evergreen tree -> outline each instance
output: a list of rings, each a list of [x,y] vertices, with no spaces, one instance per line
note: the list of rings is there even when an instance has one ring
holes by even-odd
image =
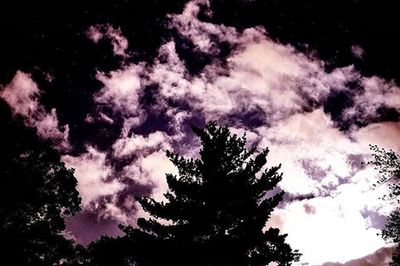
[[[51,145],[37,138],[34,130],[26,128],[20,118],[12,116],[8,108],[4,102],[0,101],[0,126],[2,133],[0,140],[0,219],[1,265],[11,266],[16,265],[20,266],[29,265],[41,266],[54,265],[66,265],[79,264],[73,243],[62,236],[62,232],[65,228],[64,217],[73,214],[79,210],[80,199],[76,187],[77,182],[71,170],[66,168],[60,160],[60,154],[49,146]]]
[[[375,145],[371,145],[370,148],[374,152],[373,156],[373,160],[368,163],[374,165],[381,175],[379,181],[378,179],[378,184],[384,184],[388,185],[390,191],[388,195],[385,195],[384,199],[389,200],[395,200],[399,205],[400,201],[400,156],[392,150],[387,151],[378,147]],[[391,265],[395,266],[400,265],[400,208],[398,207],[388,216],[386,225],[382,231],[382,237],[387,241],[393,242],[397,245],[395,253],[392,258],[392,262]]]
[[[200,138],[202,146],[199,159],[187,159],[167,151],[167,155],[180,172],[178,176],[166,174],[169,190],[165,195],[167,202],[159,202],[144,196],[138,200],[145,211],[149,213],[152,218],[138,218],[139,229],[135,229],[130,226],[122,228],[126,234],[125,238],[131,240],[131,245],[139,265],[264,265],[274,261],[280,265],[288,265],[299,259],[299,253],[291,248],[285,241],[286,235],[279,234],[279,230],[274,228],[263,229],[273,210],[282,199],[283,192],[272,193],[282,176],[278,171],[280,166],[264,169],[268,148],[255,155],[256,149],[246,149],[246,139],[230,133],[227,127],[219,127],[213,122],[207,124],[205,129],[193,128],[196,135]]]

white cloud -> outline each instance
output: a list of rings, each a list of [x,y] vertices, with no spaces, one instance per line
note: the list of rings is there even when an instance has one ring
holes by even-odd
[[[269,147],[271,151],[269,158],[270,164],[277,164],[282,163],[282,170],[284,174],[284,178],[281,183],[281,187],[288,192],[293,194],[300,195],[312,194],[317,195],[323,195],[327,193],[339,184],[339,178],[348,178],[351,173],[351,167],[347,162],[347,156],[350,150],[355,153],[361,152],[359,147],[352,142],[346,135],[335,128],[329,117],[321,110],[321,109],[317,109],[310,113],[300,114],[294,115],[272,127],[261,127],[257,129],[257,133],[264,138],[260,142],[260,147]],[[307,167],[319,168],[318,176],[311,177]],[[304,163],[310,162],[309,166]]]
[[[161,89],[160,94],[165,97],[178,98],[182,98],[186,97],[189,93],[191,84],[185,77],[187,72],[183,62],[179,58],[176,52],[175,48],[175,44],[172,40],[159,48],[159,57],[164,59],[162,62],[158,59],[156,59],[151,70],[149,72],[149,79],[159,84]]]
[[[344,262],[369,254],[385,245],[384,241],[376,234],[380,232],[369,213],[385,216],[393,209],[390,204],[379,199],[387,192],[387,188],[383,186],[376,189],[372,186],[377,180],[377,174],[372,168],[358,169],[353,168],[348,156],[352,153],[362,155],[367,157],[370,153],[366,139],[370,141],[374,138],[386,141],[389,146],[393,146],[400,131],[394,127],[392,131],[387,129],[388,125],[381,131],[365,128],[350,137],[337,129],[329,118],[321,109],[317,109],[310,113],[294,115],[270,128],[259,128],[259,135],[265,136],[260,145],[270,147],[269,165],[274,165],[281,162],[284,177],[280,185],[287,192],[299,196],[312,194],[316,198],[291,202],[282,209],[277,210],[268,226],[278,226],[284,233],[288,233],[288,241],[294,247],[299,249],[303,255],[301,261],[310,265],[319,265],[327,261]],[[317,176],[311,176],[310,167],[318,168]],[[306,165],[301,163],[305,161],[311,163]]]
[[[346,83],[359,78],[358,72],[351,66],[344,68],[337,69],[330,73],[325,72],[323,62],[295,50],[292,46],[280,44],[267,37],[264,29],[260,27],[247,29],[240,33],[235,28],[203,22],[197,19],[198,5],[204,2],[194,1],[187,4],[184,12],[179,15],[171,15],[170,27],[177,29],[180,34],[189,39],[204,53],[214,54],[211,47],[217,47],[220,42],[226,41],[236,47],[226,60],[227,64],[223,66],[216,60],[206,67],[200,75],[193,77],[189,77],[184,63],[179,58],[175,49],[175,44],[172,40],[160,47],[159,56],[162,60],[156,60],[149,72],[149,79],[159,84],[161,88],[160,95],[164,98],[180,99],[190,103],[193,109],[206,115],[207,120],[218,119],[227,115],[260,108],[262,112],[268,115],[268,121],[272,122],[283,119],[308,107],[310,100],[321,104],[332,89],[341,90],[346,89]]]
[[[98,43],[101,39],[106,38],[110,39],[113,47],[113,51],[115,55],[123,56],[127,56],[126,51],[128,48],[128,41],[123,35],[120,28],[114,28],[112,25],[108,24],[97,24],[99,25],[90,26],[87,31],[86,33],[89,39],[91,39],[93,42]]]
[[[177,174],[177,169],[172,163],[166,156],[164,150],[159,150],[154,152],[147,155],[141,156],[132,164],[125,167],[125,174],[133,179],[137,182],[141,184],[145,184],[149,185],[153,187],[152,196],[155,200],[160,201],[165,200],[164,193],[167,192],[168,188],[165,177],[165,174],[168,173]]]
[[[320,108],[311,113],[305,114],[297,114],[279,123],[274,127],[265,129],[261,128],[259,134],[265,136],[260,146],[269,146],[271,150],[268,164],[273,165],[282,162],[282,170],[284,174],[284,178],[280,185],[285,191],[298,196],[312,194],[316,198],[292,202],[275,212],[268,226],[278,226],[284,233],[288,233],[288,241],[294,247],[299,249],[303,255],[301,261],[310,265],[319,265],[327,261],[344,262],[369,254],[385,245],[384,241],[376,234],[380,232],[368,214],[373,213],[384,216],[391,212],[393,207],[379,198],[387,192],[387,188],[383,186],[376,189],[372,186],[377,180],[375,171],[368,167],[364,169],[353,169],[348,159],[348,155],[352,153],[368,156],[370,152],[366,140],[372,137],[392,140],[392,145],[395,141],[396,135],[400,134],[399,130],[392,130],[393,137],[389,138],[367,129],[362,129],[350,139],[347,135],[335,128],[333,124]],[[303,160],[307,160],[320,170],[320,176],[313,177],[306,170],[311,166],[301,164]]]
[[[219,50],[218,45],[211,40],[210,36],[213,35],[218,37],[218,41],[222,42],[225,41],[234,42],[237,36],[236,28],[217,25],[200,21],[197,17],[199,13],[201,4],[209,7],[210,3],[207,1],[199,0],[201,1],[191,1],[187,3],[182,13],[182,14],[169,15],[170,21],[171,19],[169,26],[178,30],[181,35],[191,40],[197,49],[203,52],[213,54],[217,54]]]
[[[293,202],[286,206],[285,209],[276,211],[274,214],[280,216],[282,233],[283,232],[288,234],[288,242],[295,248],[299,248],[302,254],[301,261],[310,265],[319,265],[328,261],[343,262],[372,253],[379,248],[385,245],[384,241],[378,234],[379,230],[373,227],[369,227],[361,211],[363,210],[363,204],[369,200],[369,195],[358,192],[356,188],[350,188],[335,197],[324,197],[307,200]],[[311,207],[312,213],[308,211]]]
[[[41,113],[38,117],[39,119],[33,124],[36,126],[39,136],[46,139],[50,139],[54,140],[59,141],[58,147],[64,150],[68,150],[70,148],[69,139],[69,126],[67,125],[61,126],[62,130],[58,129],[60,128],[55,108],[53,108],[50,113]]]
[[[2,90],[0,92],[0,97],[4,99],[11,108],[14,114],[22,116],[27,126],[36,128],[39,136],[45,139],[51,139],[56,142],[57,149],[68,150],[70,147],[68,138],[69,130],[68,124],[61,127],[60,128],[55,108],[53,108],[50,113],[46,112],[45,108],[41,105],[39,101],[41,93],[36,83],[32,79],[30,75],[21,71],[17,71],[11,82]]]
[[[357,45],[352,45],[351,48],[352,54],[353,52],[354,57],[361,59],[364,57],[365,52],[363,48],[361,46]]]
[[[11,82],[2,90],[0,95],[12,108],[14,113],[20,115],[24,117],[29,117],[33,116],[35,112],[39,109],[39,105],[38,98],[40,96],[40,92],[38,86],[32,79],[30,75],[21,71],[17,71]]]
[[[387,149],[391,149],[399,153],[400,153],[400,145],[399,141],[400,137],[400,122],[383,122],[371,124],[363,128],[357,130],[353,130],[352,134],[351,136],[359,142],[361,146],[366,147],[371,144],[372,145],[377,145],[380,147]]]
[[[146,137],[139,135],[133,135],[129,137],[119,139],[115,142],[113,146],[114,152],[114,156],[119,157],[134,154],[139,152],[143,152],[144,149],[154,149],[167,148],[169,147],[168,142],[169,139],[165,132],[156,131],[156,132],[150,134]]]
[[[143,67],[139,65],[132,65],[125,69],[113,71],[114,72],[108,73],[98,72],[96,78],[104,84],[104,86],[95,96],[95,101],[99,103],[114,106],[115,109],[121,112],[129,114],[137,114],[139,110],[139,96],[141,85],[140,73],[143,72]]]
[[[67,166],[75,169],[75,175],[78,181],[78,185],[77,188],[82,198],[82,203],[83,207],[87,207],[93,202],[101,196],[110,195],[114,195],[123,189],[124,185],[115,180],[108,181],[107,179],[112,173],[112,166],[108,165],[106,161],[106,154],[98,151],[94,148],[88,145],[87,152],[81,155],[76,157],[68,155],[63,156],[62,159]]]
[[[381,78],[373,76],[368,78],[363,77],[360,80],[362,88],[362,92],[357,94],[353,99],[354,103],[351,107],[345,110],[345,118],[350,120],[354,120],[365,121],[372,118],[376,117],[379,109],[383,107],[392,108],[398,112],[400,112],[400,89],[392,82],[385,81]]]

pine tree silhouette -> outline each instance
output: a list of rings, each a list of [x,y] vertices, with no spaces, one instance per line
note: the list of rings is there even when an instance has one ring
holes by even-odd
[[[195,134],[200,138],[202,146],[199,159],[187,159],[167,151],[167,155],[180,172],[178,176],[166,174],[169,190],[165,195],[167,202],[158,202],[148,197],[139,198],[140,203],[145,211],[149,213],[151,218],[138,218],[139,230],[130,226],[121,227],[126,234],[125,239],[131,240],[131,249],[138,265],[264,265],[274,261],[280,265],[289,265],[301,256],[285,242],[286,235],[279,234],[279,230],[274,228],[263,229],[273,210],[282,199],[283,191],[270,196],[283,176],[278,171],[280,166],[264,169],[268,148],[255,155],[256,149],[247,150],[245,136],[241,137],[230,133],[227,127],[219,127],[215,122],[211,122],[203,129],[193,127]]]

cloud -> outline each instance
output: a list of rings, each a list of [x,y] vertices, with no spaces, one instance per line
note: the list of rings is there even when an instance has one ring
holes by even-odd
[[[115,156],[118,157],[129,155],[141,152],[145,149],[157,149],[157,150],[161,148],[165,149],[169,147],[168,142],[168,136],[163,132],[158,131],[150,134],[146,137],[139,135],[133,135],[129,137],[119,139],[114,143],[113,147]]]
[[[359,58],[357,59],[362,59],[364,56],[365,52],[363,48],[361,46],[357,45],[352,45],[351,47],[351,51],[354,57]]]
[[[75,175],[78,181],[78,185],[77,188],[82,198],[82,203],[83,207],[87,207],[91,203],[103,196],[109,195],[113,195],[123,189],[123,185],[116,180],[108,180],[113,171],[111,166],[107,164],[106,158],[106,154],[98,151],[94,148],[88,145],[87,152],[79,156],[64,155],[62,159],[68,167],[75,169]]]
[[[204,53],[217,55],[220,51],[219,43],[224,42],[234,43],[236,39],[237,35],[236,29],[232,27],[228,27],[200,21],[198,17],[201,7],[207,9],[209,16],[210,14],[209,5],[210,5],[209,1],[199,0],[201,1],[191,1],[187,3],[182,13],[170,15],[168,16],[170,20],[169,27],[178,31],[181,36],[188,39],[192,42],[196,49]],[[217,37],[211,40],[210,36]]]
[[[139,74],[143,72],[143,67],[139,65],[133,65],[124,69],[118,70],[108,73],[98,72],[96,76],[98,80],[102,82],[104,86],[99,92],[95,94],[94,100],[98,103],[105,105],[111,106],[120,112],[128,114],[138,114],[139,108],[139,95],[142,84]]]
[[[167,190],[168,187],[166,182],[165,175],[166,173],[177,174],[177,168],[169,160],[166,156],[164,150],[160,150],[144,156],[140,156],[135,163],[130,165],[125,168],[126,174],[132,178],[140,183],[149,185],[153,187],[152,194],[153,198],[159,201],[165,200],[165,197],[163,195]]]
[[[35,125],[37,128],[38,134],[42,137],[47,139],[58,140],[62,140],[62,144],[61,142],[62,147],[67,148],[69,147],[68,141],[69,129],[68,125],[66,125],[62,127],[62,131],[60,131],[59,127],[58,120],[55,107],[53,108],[50,113],[41,113],[37,118],[41,118],[36,121],[35,120]]]
[[[385,266],[389,265],[394,249],[391,247],[385,247],[379,249],[373,253],[364,257],[352,260],[345,263],[325,263],[321,266]]]
[[[294,114],[313,107],[312,105],[322,105],[331,91],[347,90],[346,84],[360,78],[359,73],[351,66],[334,70],[330,73],[325,72],[324,63],[309,55],[305,55],[297,51],[291,45],[282,45],[268,38],[263,28],[250,28],[240,32],[233,28],[201,21],[195,16],[199,13],[200,3],[207,4],[199,1],[189,2],[182,14],[170,16],[171,20],[169,27],[176,30],[179,34],[193,43],[195,47],[203,53],[214,57],[198,76],[189,76],[185,62],[181,59],[177,50],[180,44],[175,41],[171,41],[161,47],[159,57],[163,60],[156,60],[149,72],[150,79],[161,85],[160,95],[163,98],[184,99],[190,103],[193,109],[205,115],[207,119],[217,119],[223,117],[245,112],[259,117],[263,116],[268,117],[269,124]],[[222,42],[228,42],[233,49],[222,65],[212,47],[219,47]]]
[[[68,150],[70,147],[68,137],[69,139],[69,125],[59,126],[56,110],[53,108],[49,114],[39,102],[41,93],[36,83],[32,79],[30,75],[21,71],[17,71],[11,82],[0,91],[0,97],[6,101],[13,111],[14,115],[19,115],[24,118],[26,125],[37,129],[38,135],[44,139],[50,139],[54,141],[57,148],[64,150]]]
[[[115,28],[109,24],[97,24],[99,25],[90,26],[86,33],[89,39],[91,39],[94,43],[98,43],[101,39],[109,39],[113,47],[113,51],[114,55],[126,57],[129,54],[125,53],[128,48],[128,41],[123,35],[119,28]]]
[[[337,195],[333,197],[320,197],[312,199],[292,202],[283,209],[276,210],[274,215],[279,216],[274,219],[280,221],[280,227],[283,233],[288,233],[288,242],[295,248],[300,249],[302,254],[301,261],[310,265],[320,265],[327,261],[335,261],[343,263],[354,258],[360,257],[372,253],[377,249],[385,245],[379,234],[379,229],[372,227],[367,224],[362,212],[365,203],[371,198],[371,194],[358,192],[356,185],[345,185]]]
[[[389,82],[377,77],[363,78],[360,79],[362,90],[353,97],[354,104],[344,111],[344,119],[350,121],[361,122],[373,120],[380,116],[380,113],[391,109],[395,113],[400,114],[400,107],[398,103],[400,102],[400,90],[393,82]]]
[[[352,152],[359,153],[367,149],[362,149],[354,143],[342,132],[336,128],[330,118],[324,113],[322,109],[317,109],[311,112],[295,114],[271,127],[260,127],[256,129],[258,134],[264,138],[260,141],[260,147],[268,147],[271,149],[269,160],[271,164],[277,164],[282,163],[282,170],[285,174],[285,178],[281,183],[281,187],[289,193],[299,195],[312,194],[316,196],[325,195],[342,182],[349,178],[352,173],[352,169],[347,162],[348,149],[352,149]]]
[[[83,210],[74,220],[69,221],[71,234],[79,241],[87,243],[102,233],[117,235],[116,223],[135,223],[136,217],[146,215],[134,199],[135,195],[150,195],[158,200],[165,200],[163,194],[167,189],[165,173],[177,174],[177,170],[164,154],[166,149],[191,157],[196,156],[200,145],[190,130],[190,125],[203,125],[205,121],[214,120],[227,125],[237,134],[247,133],[249,144],[258,144],[260,148],[270,147],[268,166],[282,164],[283,179],[279,186],[287,192],[285,200],[274,213],[267,226],[276,226],[288,235],[288,242],[303,253],[302,263],[311,265],[322,264],[329,261],[351,265],[371,264],[387,255],[384,241],[377,235],[382,227],[385,217],[392,209],[390,202],[382,202],[378,198],[387,192],[385,186],[373,189],[377,174],[363,163],[370,155],[368,143],[400,151],[400,104],[400,89],[395,83],[376,76],[364,77],[351,65],[329,70],[325,69],[325,63],[314,55],[301,53],[292,46],[282,44],[268,36],[267,28],[255,27],[241,30],[223,25],[202,21],[198,15],[212,16],[209,2],[204,0],[189,1],[181,14],[169,14],[166,30],[172,34],[159,48],[156,57],[148,61],[131,63],[133,56],[128,52],[129,44],[119,27],[109,24],[96,24],[86,30],[87,37],[95,43],[106,41],[111,43],[114,55],[125,60],[120,68],[109,72],[98,71],[95,78],[104,85],[93,96],[96,111],[87,115],[86,122],[95,125],[102,122],[121,128],[121,133],[108,149],[102,150],[89,145],[82,154],[66,155],[62,158],[66,165],[75,169]],[[1,89],[0,95],[11,107],[15,115],[21,115],[28,126],[35,127],[41,137],[53,140],[68,153],[68,125],[59,126],[56,108],[49,111],[40,102],[41,91],[30,75],[19,70],[10,83]],[[351,46],[355,58],[362,59],[365,54],[361,46]],[[83,223],[97,225],[98,232]]]
[[[14,113],[20,115],[24,117],[29,117],[33,116],[35,112],[39,109],[39,105],[38,98],[40,94],[39,88],[35,82],[31,79],[30,75],[20,71],[17,71],[15,75],[11,81],[1,92],[1,96],[12,108]]]
[[[399,143],[400,135],[400,122],[383,122],[379,123],[374,123],[360,129],[352,131],[351,138],[357,139],[360,144],[365,147],[370,144],[374,145],[378,145],[380,147],[387,149],[391,149],[399,153],[400,151],[400,141]]]
[[[372,169],[354,161],[358,158],[369,158],[368,141],[378,139],[386,142],[387,146],[398,145],[398,135],[400,131],[395,127],[391,132],[387,123],[376,124],[357,130],[357,134],[350,135],[339,130],[322,109],[317,109],[312,112],[294,115],[272,127],[258,128],[258,134],[264,137],[260,143],[260,147],[267,146],[271,149],[269,157],[269,165],[275,165],[281,162],[284,177],[280,185],[287,193],[288,202],[277,211],[269,225],[278,227],[288,234],[288,241],[303,254],[301,261],[313,265],[319,265],[327,261],[335,261],[343,263],[351,259],[364,256],[385,245],[381,237],[377,235],[384,222],[384,218],[394,207],[388,202],[383,202],[378,198],[389,192],[385,186],[374,189],[372,185],[376,182],[376,172]],[[300,199],[308,195],[313,195],[308,199]],[[369,130],[370,127],[382,130]]]

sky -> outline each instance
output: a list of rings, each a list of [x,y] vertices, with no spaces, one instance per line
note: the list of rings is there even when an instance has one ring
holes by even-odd
[[[278,186],[287,192],[283,201],[275,210],[265,227],[276,227],[288,235],[287,242],[303,254],[298,265],[387,265],[393,248],[378,235],[395,204],[379,199],[388,191],[385,186],[373,187],[378,173],[365,163],[371,159],[370,144],[400,152],[400,74],[396,63],[400,57],[393,7],[383,1],[379,4],[362,1],[329,1],[325,4],[309,1],[241,1],[192,0],[171,3],[154,1],[120,1],[95,6],[86,2],[79,4],[61,2],[60,6],[40,4],[3,4],[2,30],[5,40],[1,47],[0,98],[9,105],[15,116],[23,116],[26,126],[35,128],[39,137],[51,140],[62,155],[63,163],[74,169],[82,202],[82,211],[67,221],[66,236],[86,245],[103,234],[114,236],[121,234],[117,224],[135,224],[136,218],[146,216],[134,198],[138,195],[148,195],[163,201],[166,190],[165,173],[177,173],[176,169],[164,154],[170,150],[188,157],[196,157],[201,146],[189,127],[214,120],[240,135],[246,132],[249,146],[257,144],[260,150],[269,146],[268,166],[282,164],[283,179]]]

